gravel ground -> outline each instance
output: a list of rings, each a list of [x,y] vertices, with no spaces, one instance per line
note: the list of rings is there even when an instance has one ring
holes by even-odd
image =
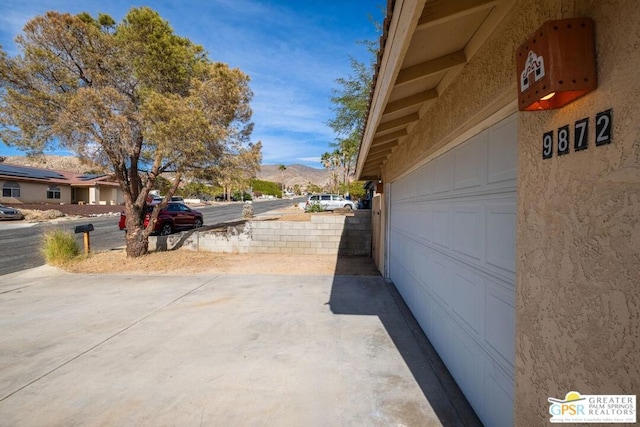
[[[120,213],[125,207],[121,205],[89,205],[67,204],[46,204],[42,203],[40,204],[27,204],[13,205],[12,207],[22,210],[36,210],[40,211],[53,210],[59,211],[66,215],[73,216],[88,216],[107,213]]]

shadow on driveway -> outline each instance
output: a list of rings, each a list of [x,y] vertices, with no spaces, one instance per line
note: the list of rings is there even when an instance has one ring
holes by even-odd
[[[447,426],[482,426],[482,424],[414,318],[393,284],[380,277],[373,276],[368,280],[355,280],[348,276],[336,275],[333,281],[329,303],[332,313],[340,315],[375,316],[380,320],[386,331],[442,425]],[[347,258],[338,261],[338,271],[351,261]],[[368,258],[374,269],[373,261]]]

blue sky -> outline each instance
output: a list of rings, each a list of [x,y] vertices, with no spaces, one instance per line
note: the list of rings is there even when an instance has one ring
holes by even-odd
[[[349,55],[361,61],[368,61],[368,53],[359,40],[377,40],[379,36],[369,18],[381,22],[383,18],[381,10],[387,0],[148,0],[143,3],[124,0],[111,0],[100,2],[81,0],[3,0],[0,4],[0,44],[11,57],[19,53],[13,41],[28,20],[49,10],[74,13],[87,11],[94,17],[99,12],[107,13],[119,22],[131,7],[148,6],[155,10],[170,23],[176,33],[204,47],[212,60],[224,62],[241,69],[251,77],[254,96],[252,103],[254,128],[252,140],[263,142],[263,164],[302,164],[313,167],[322,167],[319,159],[322,153],[330,150],[329,144],[336,137],[326,123],[333,115],[330,101],[331,89],[337,88],[336,79],[350,74]],[[0,155],[20,155],[20,152],[0,142]]]

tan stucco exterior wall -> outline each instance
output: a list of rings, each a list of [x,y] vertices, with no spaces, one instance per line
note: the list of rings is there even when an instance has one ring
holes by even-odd
[[[595,23],[599,87],[596,91],[561,109],[547,112],[519,113],[519,173],[517,255],[517,294],[516,421],[518,425],[540,425],[549,419],[547,397],[564,397],[571,389],[584,394],[638,394],[640,390],[640,107],[640,82],[637,77],[640,66],[640,5],[635,1],[575,1],[575,16],[590,16]],[[589,149],[542,161],[542,133],[569,124],[572,136],[575,121],[589,116]],[[605,146],[595,147],[595,114],[613,108],[613,143]],[[536,24],[526,30],[535,31]]]
[[[61,199],[47,199],[47,189],[49,188],[49,184],[45,184],[26,182],[18,182],[20,186],[20,198],[6,198],[0,197],[0,202],[5,203],[10,205],[13,204],[17,205],[21,203],[47,203],[58,204],[63,203],[67,204],[71,203],[71,187],[62,185],[56,185],[60,189]],[[0,190],[6,181],[0,181]]]
[[[546,20],[588,16],[595,21],[599,87],[596,91],[557,111],[519,113],[518,216],[517,246],[516,365],[515,421],[518,426],[545,425],[549,421],[547,397],[563,398],[571,389],[586,394],[637,394],[640,390],[640,107],[640,78],[640,6],[636,0],[518,0],[492,35],[390,157],[383,170],[383,181],[391,182],[431,158],[443,147],[460,142],[466,132],[488,125],[487,118],[508,115],[517,98],[515,50]],[[569,124],[572,138],[574,122],[589,116],[589,149],[542,161],[542,134]],[[611,108],[613,112],[613,143],[595,148],[595,114]]]
[[[122,192],[119,187],[105,186],[100,186],[99,190],[100,194],[100,201],[109,204],[120,204],[124,203],[124,199],[122,195]]]

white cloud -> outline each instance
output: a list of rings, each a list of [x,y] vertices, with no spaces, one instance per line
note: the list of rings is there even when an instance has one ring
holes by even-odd
[[[299,158],[297,159],[303,162],[316,163],[320,164],[321,162],[321,157],[302,157],[304,158]]]

